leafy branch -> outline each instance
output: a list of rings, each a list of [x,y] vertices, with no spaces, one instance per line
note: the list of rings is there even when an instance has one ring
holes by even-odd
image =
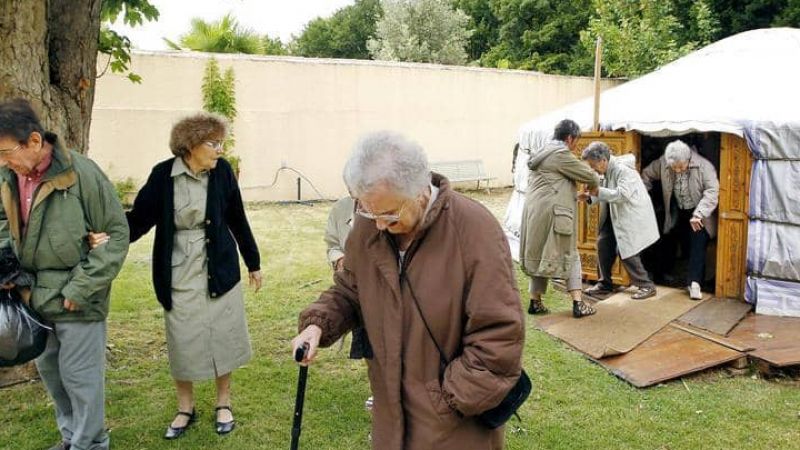
[[[103,0],[101,7],[101,21],[102,25],[99,36],[98,51],[109,56],[109,63],[99,76],[104,75],[110,66],[112,73],[126,73],[129,80],[135,83],[141,83],[141,77],[130,70],[131,56],[131,43],[129,38],[119,34],[108,26],[114,23],[121,17],[124,24],[134,27],[142,25],[146,21],[156,21],[159,16],[158,10],[147,0]]]

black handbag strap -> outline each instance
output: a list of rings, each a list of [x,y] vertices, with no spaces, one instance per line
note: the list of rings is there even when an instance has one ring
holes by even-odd
[[[400,273],[401,283],[405,282],[408,287],[416,308],[422,320],[428,334],[435,346],[439,354],[440,360],[440,372],[439,377],[441,383],[444,375],[444,370],[449,363],[448,359],[435,338],[429,325],[423,313],[416,295],[410,282],[404,270]]]
[[[422,320],[428,334],[435,346],[439,354],[440,360],[439,382],[442,383],[445,369],[449,363],[448,359],[435,338],[429,325],[423,313],[417,297],[409,280],[408,280],[404,270],[401,270],[400,274],[401,288],[404,281],[408,287],[416,308]],[[520,379],[516,382],[519,385],[523,377],[527,379],[527,374],[522,370]],[[522,421],[515,408],[513,414],[521,424]]]

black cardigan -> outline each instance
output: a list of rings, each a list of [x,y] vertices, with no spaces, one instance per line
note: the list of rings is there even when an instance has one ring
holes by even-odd
[[[234,287],[240,280],[237,243],[249,272],[260,270],[260,255],[246,216],[238,184],[229,163],[223,159],[219,159],[216,168],[210,171],[208,189],[205,226],[208,263],[208,290],[211,297],[221,296]],[[146,183],[137,194],[132,210],[127,213],[131,242],[135,242],[155,225],[156,229],[152,258],[152,276],[157,299],[168,312],[172,308],[171,289],[171,262],[175,229],[174,220],[174,192],[171,172],[175,157],[157,164],[153,169]]]

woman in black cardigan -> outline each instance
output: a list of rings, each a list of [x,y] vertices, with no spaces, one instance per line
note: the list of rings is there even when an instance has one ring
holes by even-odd
[[[183,119],[173,127],[170,144],[174,157],[156,165],[136,198],[132,209],[127,215],[133,243],[155,226],[156,230],[152,259],[152,274],[156,295],[165,310],[166,333],[171,372],[176,384],[179,411],[163,436],[168,439],[178,438],[196,420],[193,395],[193,380],[216,379],[217,395],[215,428],[218,434],[226,434],[233,430],[234,424],[230,401],[230,372],[250,360],[251,352],[243,304],[237,248],[237,243],[249,272],[250,285],[257,290],[261,287],[260,261],[259,252],[246,217],[237,181],[229,163],[220,157],[227,129],[225,122],[218,116],[202,113]]]

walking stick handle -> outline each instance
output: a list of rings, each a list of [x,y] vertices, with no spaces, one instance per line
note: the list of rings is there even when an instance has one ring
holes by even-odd
[[[294,356],[295,361],[299,363],[300,362],[302,362],[305,357],[309,347],[309,343],[303,343],[301,346],[296,349]]]

